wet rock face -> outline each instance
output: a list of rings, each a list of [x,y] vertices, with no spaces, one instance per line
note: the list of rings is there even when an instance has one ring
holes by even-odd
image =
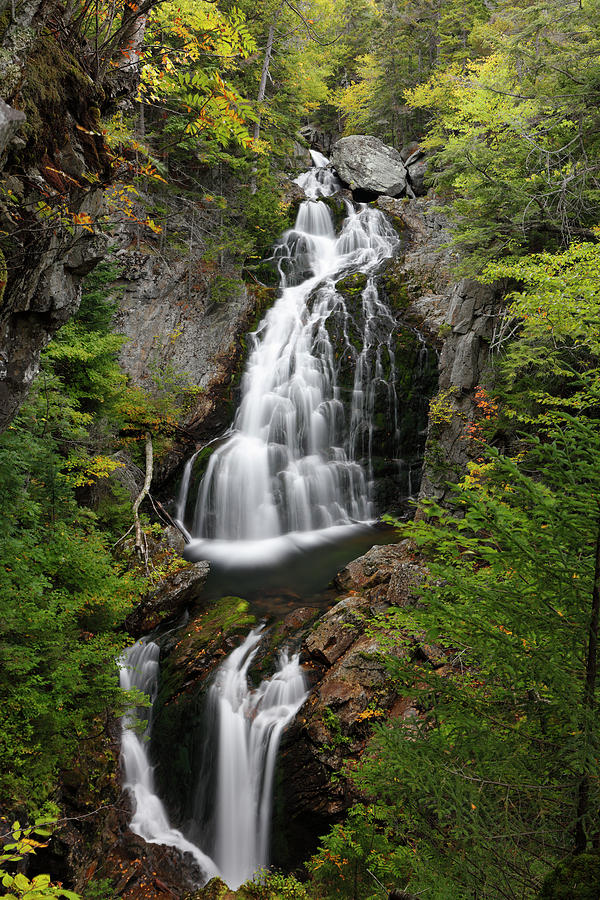
[[[422,199],[400,200],[381,196],[376,204],[387,213],[405,237],[400,256],[393,262],[386,276],[389,291],[401,292],[404,302],[402,318],[418,329],[428,343],[438,350],[439,389],[431,404],[420,497],[442,500],[447,496],[447,482],[460,480],[468,463],[478,453],[468,429],[477,418],[476,389],[486,382],[494,329],[503,311],[502,294],[497,285],[485,285],[469,278],[453,281],[452,272],[459,258],[447,245],[450,239],[448,224],[436,208],[435,201]]]
[[[407,657],[405,641],[390,642],[384,630],[374,627],[374,617],[383,616],[391,605],[407,605],[415,602],[414,589],[423,579],[425,571],[406,542],[397,545],[373,547],[362,557],[349,564],[336,578],[335,586],[344,592],[335,606],[319,618],[304,640],[301,657],[313,683],[311,694],[284,738],[281,751],[279,789],[275,815],[273,856],[276,864],[295,865],[315,849],[317,836],[324,833],[356,799],[355,790],[343,773],[344,767],[358,760],[372,732],[373,724],[391,714],[410,716],[418,714],[409,702],[400,697],[388,673],[386,657]]]

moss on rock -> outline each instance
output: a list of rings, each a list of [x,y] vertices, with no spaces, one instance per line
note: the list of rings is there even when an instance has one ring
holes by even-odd
[[[367,284],[367,277],[364,273],[358,272],[344,277],[337,282],[336,288],[339,293],[347,299],[352,299],[358,296],[361,296]]]
[[[98,123],[99,117],[89,113],[91,109],[98,110],[99,90],[74,56],[59,43],[47,30],[37,38],[27,61],[25,78],[15,100],[15,105],[26,114],[26,121],[21,129],[28,146],[21,152],[26,159],[35,162],[46,153],[52,154],[55,150],[69,143],[70,137],[69,113],[73,114],[76,120],[87,123],[91,127]],[[82,131],[77,138],[84,144],[88,144],[91,155],[96,156],[93,137]]]
[[[408,305],[410,301],[409,293],[404,274],[401,270],[399,260],[394,257],[388,264],[381,276],[381,280],[387,296],[392,306],[396,309],[405,309]]]

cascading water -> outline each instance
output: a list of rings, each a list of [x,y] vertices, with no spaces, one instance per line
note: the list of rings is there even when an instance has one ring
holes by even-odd
[[[340,187],[324,156],[312,153],[316,166],[298,179],[308,198],[299,208],[295,227],[284,235],[273,256],[281,277],[281,294],[252,337],[253,345],[242,384],[242,398],[230,436],[212,455],[197,496],[191,532],[195,539],[185,554],[190,558],[217,558],[231,553],[231,542],[252,543],[251,555],[258,553],[257,542],[270,543],[284,535],[324,534],[330,528],[365,522],[373,518],[371,455],[375,397],[383,391],[387,396],[391,420],[396,416],[393,342],[396,326],[395,318],[378,295],[373,275],[398,244],[396,233],[380,211],[346,201],[347,215],[339,235],[335,234],[331,210],[320,198],[332,195]],[[359,273],[364,283],[355,309],[336,288],[336,282],[350,273]],[[187,483],[180,498],[179,510],[184,510]]]
[[[306,685],[298,657],[282,652],[275,674],[254,690],[248,685],[248,671],[256,654],[264,626],[258,626],[226,659],[219,669],[209,693],[209,703],[216,713],[215,735],[206,735],[214,744],[217,761],[217,785],[212,847],[213,860],[179,831],[171,827],[164,807],[155,790],[152,767],[148,757],[148,740],[151,730],[151,710],[144,735],[134,728],[141,718],[137,709],[130,709],[122,719],[122,757],[125,776],[124,788],[131,792],[134,808],[130,829],[150,843],[163,844],[191,854],[202,873],[200,881],[204,882],[214,875],[220,875],[232,889],[236,889],[260,869],[268,866],[268,858],[273,779],[278,746],[284,728],[294,717],[307,696]],[[124,690],[135,688],[147,694],[151,702],[156,698],[159,647],[151,642],[140,641],[126,651],[120,662],[120,683]]]
[[[217,710],[218,734],[217,794],[214,856],[224,879],[235,890],[254,873],[268,865],[268,856],[273,780],[277,750],[283,729],[294,717],[307,696],[305,680],[296,654],[289,658],[286,652],[281,653],[277,673],[253,691],[248,688],[247,674],[260,642],[262,627],[251,632],[240,647],[233,651],[220,669],[210,692],[210,701]]]
[[[230,561],[243,570],[288,558],[299,551],[354,535],[374,517],[375,452],[398,464],[401,429],[420,421],[415,413],[400,421],[397,392],[397,320],[377,291],[375,276],[382,262],[393,255],[399,239],[380,211],[337,198],[329,202],[346,208],[346,219],[337,235],[327,200],[341,187],[324,156],[313,152],[314,168],[297,179],[308,199],[299,206],[295,227],[286,233],[274,250],[273,263],[280,273],[280,295],[255,332],[242,386],[242,399],[231,430],[219,439],[198,490],[194,512],[187,524],[192,538],[185,554],[189,559],[211,559],[226,568]],[[139,715],[132,709],[123,719],[123,767],[135,807],[131,829],[149,841],[172,846],[191,854],[206,878],[218,872],[234,890],[268,862],[273,777],[280,736],[308,695],[298,658],[282,652],[275,675],[252,690],[247,677],[262,635],[258,627],[223,662],[207,695],[213,725],[205,730],[207,771],[198,773],[198,787],[185,786],[193,801],[186,804],[186,832],[196,843],[171,826],[155,788],[147,744],[131,727]],[[154,698],[158,668],[158,646],[142,641],[129,650],[122,659],[121,682],[124,688],[137,687]],[[186,465],[174,513],[183,529],[195,460],[203,454],[198,450]],[[384,430],[389,442],[385,451],[375,446]]]
[[[124,787],[132,796],[134,811],[129,828],[148,842],[174,847],[184,853],[190,853],[202,872],[205,880],[219,873],[215,863],[194,844],[186,839],[181,832],[170,826],[166,811],[154,788],[153,769],[149,761],[146,742],[151,729],[151,708],[145,730],[141,735],[136,727],[142,717],[139,710],[132,708],[123,716],[121,751],[124,773]],[[155,699],[158,680],[159,662],[159,648],[155,643],[141,640],[125,652],[120,661],[120,685],[123,690],[137,689],[147,695],[151,703]]]

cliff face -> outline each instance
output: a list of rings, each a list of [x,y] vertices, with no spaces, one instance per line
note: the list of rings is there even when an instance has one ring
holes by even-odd
[[[476,452],[469,429],[477,417],[476,388],[486,385],[495,325],[502,313],[502,295],[497,286],[482,284],[472,279],[453,280],[451,272],[457,258],[447,246],[450,238],[446,221],[437,211],[433,200],[424,198],[397,200],[381,196],[377,203],[392,219],[405,238],[401,252],[390,268],[387,278],[388,290],[399,297],[403,306],[402,319],[418,328],[426,341],[438,351],[438,394],[431,400],[424,468],[420,497],[442,500],[447,492],[446,482],[460,479]]]
[[[172,254],[170,258],[154,253],[123,249],[114,256],[121,269],[119,285],[122,291],[113,328],[127,338],[120,354],[121,365],[134,383],[144,385],[158,381],[194,386],[195,393],[172,451],[162,460],[157,476],[160,481],[167,481],[196,447],[214,438],[230,424],[234,413],[233,396],[236,382],[245,353],[247,333],[253,328],[259,314],[272,297],[272,291],[259,285],[250,287],[241,280],[239,268],[217,277],[222,293],[215,294],[208,279],[182,253]]]
[[[0,258],[2,265],[0,296],[0,430],[4,429],[20,406],[38,369],[40,352],[58,328],[70,318],[79,306],[81,278],[105,255],[105,240],[84,222],[98,214],[102,204],[102,182],[107,178],[110,166],[106,148],[98,130],[100,106],[105,96],[77,59],[77,47],[59,38],[61,8],[58,3],[31,0],[16,6],[12,15],[6,3],[0,21],[0,91],[9,104],[2,104],[0,130],[0,231]]]

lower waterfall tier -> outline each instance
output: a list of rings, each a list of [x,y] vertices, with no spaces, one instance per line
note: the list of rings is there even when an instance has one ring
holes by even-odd
[[[188,785],[188,790],[197,797],[195,825],[204,820],[204,842],[209,848],[210,856],[180,831],[170,826],[167,812],[157,793],[150,759],[152,731],[152,707],[144,733],[139,734],[140,710],[130,709],[123,718],[122,755],[126,790],[130,793],[134,809],[130,829],[150,843],[164,844],[192,857],[198,868],[198,880],[203,883],[218,874],[233,890],[268,866],[274,769],[281,735],[307,697],[306,683],[297,655],[289,656],[285,650],[280,653],[275,674],[253,689],[249,684],[248,671],[256,655],[263,629],[262,625],[251,631],[218,669],[207,695],[204,716],[210,725],[204,739],[214,752],[203,754],[204,764],[195,774],[195,784]],[[154,701],[157,689],[159,648],[154,642],[140,641],[126,652],[121,661],[121,685],[126,691],[136,687]],[[201,787],[210,781],[217,787],[211,795],[211,809],[206,811],[206,793]]]

